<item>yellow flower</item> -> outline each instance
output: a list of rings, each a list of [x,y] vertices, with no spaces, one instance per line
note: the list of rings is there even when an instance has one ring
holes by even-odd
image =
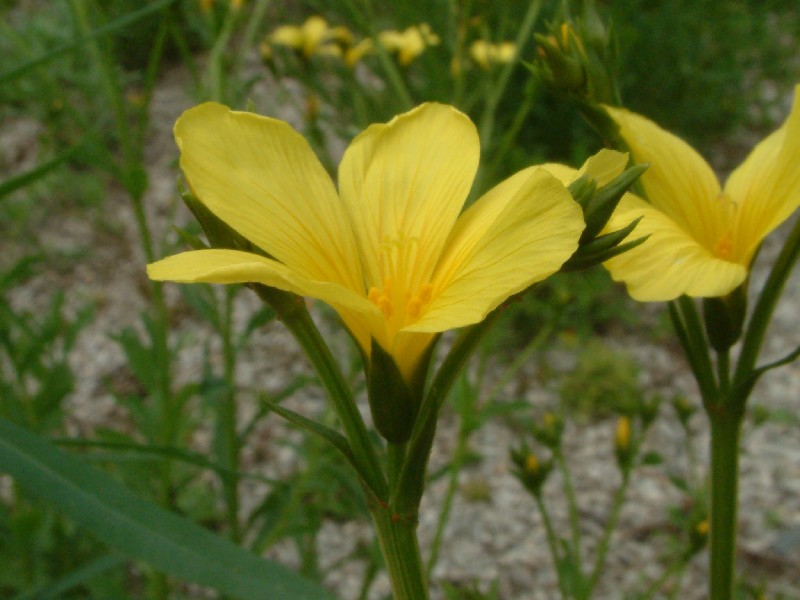
[[[408,382],[437,332],[477,323],[505,299],[555,272],[574,252],[584,226],[581,211],[564,186],[543,169],[529,169],[500,183],[459,216],[478,167],[479,143],[476,128],[468,117],[448,105],[425,104],[384,124],[373,124],[351,142],[338,169],[339,192],[303,137],[284,122],[208,102],[184,112],[174,127],[181,154],[180,165],[194,195],[215,215],[271,257],[221,248],[182,253],[148,265],[148,275],[155,280],[224,283],[255,282],[324,301],[335,309],[368,358],[373,338],[392,357]]]
[[[324,18],[317,16],[311,16],[300,27],[287,25],[281,26],[275,29],[269,38],[271,44],[287,46],[300,51],[308,58],[316,55],[341,56],[342,52],[341,45],[347,45],[352,42],[352,35],[345,27],[330,27]]]
[[[380,33],[378,37],[380,44],[390,52],[397,52],[400,65],[407,66],[429,46],[434,46],[439,44],[440,40],[438,36],[431,31],[429,26],[424,23],[418,26],[412,26],[401,32],[393,30],[388,30]]]
[[[349,67],[355,66],[365,55],[370,54],[374,51],[374,46],[372,38],[364,38],[346,50],[343,59],[345,64]]]
[[[534,475],[538,472],[540,467],[540,463],[538,459],[535,454],[529,453],[525,458],[525,470],[529,475]]]
[[[484,40],[476,40],[471,44],[469,52],[472,58],[482,69],[487,70],[494,64],[503,64],[511,62],[515,59],[517,51],[516,46],[513,42],[505,42],[498,44],[493,44]]]
[[[696,151],[683,141],[645,118],[623,109],[605,107],[637,162],[651,164],[640,180],[649,202],[629,194],[623,198],[607,226],[606,231],[619,229],[640,216],[641,220],[631,237],[651,236],[642,244],[605,263],[615,280],[626,282],[631,297],[640,301],[668,301],[684,294],[696,297],[712,297],[726,295],[744,282],[754,255],[762,240],[792,214],[800,203],[800,84],[795,89],[795,99],[790,115],[781,127],[758,144],[746,159],[729,177],[723,188],[711,168]]]
[[[631,435],[631,422],[629,417],[625,416],[621,416],[618,420],[615,432],[615,447],[618,452],[626,452],[630,449]]]

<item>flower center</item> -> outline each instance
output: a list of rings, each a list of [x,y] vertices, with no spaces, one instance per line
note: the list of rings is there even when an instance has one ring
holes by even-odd
[[[400,295],[396,294],[391,280],[387,279],[381,289],[374,286],[370,287],[368,294],[368,299],[379,308],[387,320],[397,320],[400,327],[415,321],[420,317],[424,309],[429,303],[432,297],[433,287],[429,282],[422,285],[412,293],[407,291]]]
[[[733,239],[732,232],[729,230],[720,237],[718,239],[714,247],[714,254],[720,258],[725,259],[730,259],[733,253]]]
[[[713,247],[713,251],[716,256],[729,261],[733,255],[734,249],[734,243],[732,225],[737,208],[736,204],[727,193],[721,192],[717,198],[721,211],[719,222],[722,232],[715,235],[715,241]]]
[[[433,294],[433,286],[429,283],[415,283],[417,279],[415,271],[418,245],[418,238],[409,237],[401,232],[396,238],[385,237],[380,247],[379,265],[383,278],[382,285],[373,285],[369,287],[367,298],[378,307],[394,328],[399,329],[419,319],[430,302]]]

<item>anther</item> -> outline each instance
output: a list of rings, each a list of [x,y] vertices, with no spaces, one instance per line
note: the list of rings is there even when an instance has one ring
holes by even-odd
[[[724,259],[729,259],[733,253],[733,240],[732,233],[729,231],[719,238],[714,247],[714,251],[717,256]]]
[[[413,296],[407,303],[406,311],[408,318],[412,320],[416,320],[420,316],[423,304],[422,300],[417,296]]]
[[[391,299],[387,295],[382,295],[377,299],[377,304],[379,308],[385,316],[385,317],[390,318],[393,313],[393,308]]]
[[[432,299],[433,286],[428,283],[421,285],[418,295],[419,299],[423,305],[427,304]]]

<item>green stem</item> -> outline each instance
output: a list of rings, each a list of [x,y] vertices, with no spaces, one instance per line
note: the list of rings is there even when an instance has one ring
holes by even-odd
[[[237,430],[237,408],[235,385],[236,352],[233,339],[233,301],[239,288],[226,285],[224,292],[224,298],[221,335],[223,346],[224,368],[224,379],[230,386],[219,408],[218,416],[222,439],[221,455],[219,462],[228,470],[222,480],[231,539],[237,542],[241,540],[241,530],[238,517],[239,509],[238,477],[240,452],[240,440]]]
[[[612,507],[611,515],[606,525],[602,539],[596,552],[595,560],[587,587],[585,597],[590,598],[603,572],[607,555],[609,550],[612,536],[617,526],[626,494],[630,481],[631,468],[627,467],[623,470],[622,481],[615,494]]]
[[[561,558],[558,546],[558,537],[555,532],[552,522],[541,494],[535,494],[534,497],[545,527],[547,541],[553,563],[555,573],[556,573],[560,593],[563,600],[567,600],[569,596],[567,589],[567,584],[560,568]]]
[[[496,113],[513,71],[517,66],[517,60],[503,66],[497,79],[486,94],[484,109],[478,127],[482,153],[486,151],[491,147],[496,121]],[[539,0],[535,0],[529,4],[527,12],[523,18],[515,40],[516,48],[523,48],[526,42],[530,39],[532,30],[538,17],[542,4]],[[486,169],[482,164],[477,172],[473,189],[483,190],[486,177]]]
[[[238,15],[237,10],[231,6],[228,10],[224,19],[222,28],[210,51],[207,74],[208,78],[208,97],[213,100],[220,102],[231,101],[226,95],[226,92],[230,86],[226,84],[226,52],[228,45],[233,33]]]
[[[233,58],[231,73],[240,74],[244,72],[244,64],[245,60],[248,55],[256,45],[256,40],[265,22],[267,10],[272,0],[256,0],[251,12],[247,17],[247,22],[238,45],[238,50]]]
[[[388,498],[388,484],[370,436],[353,397],[350,387],[345,380],[330,350],[310,316],[301,298],[266,286],[253,285],[255,292],[270,305],[298,341],[315,369],[332,402],[334,410],[341,421],[347,439],[357,462],[359,475],[367,486],[377,498],[384,499]]]
[[[416,535],[417,521],[416,515],[399,515],[386,505],[378,505],[371,508],[372,518],[391,583],[395,600],[427,600],[429,596],[426,580],[423,572],[419,546]]]
[[[743,411],[729,409],[724,405],[720,410],[709,412],[711,431],[711,464],[710,555],[709,596],[711,600],[730,600],[733,596],[737,512],[739,441],[743,415]]]
[[[496,110],[508,84],[513,71],[517,66],[517,62],[513,61],[504,65],[491,91],[487,96],[486,106],[483,112],[479,129],[482,149],[486,148],[493,132]],[[523,48],[526,42],[530,39],[532,30],[541,9],[542,1],[535,0],[529,4],[527,12],[523,18],[515,40],[516,48]]]
[[[450,13],[456,15],[457,22],[456,26],[457,30],[455,45],[453,52],[453,60],[460,62],[465,59],[465,42],[467,27],[467,20],[466,16],[470,15],[472,10],[472,4],[471,0],[464,0],[457,2],[451,0],[449,8]],[[465,78],[462,69],[458,69],[453,78],[453,91],[451,99],[452,104],[463,109],[462,103],[465,89]]]
[[[426,567],[426,572],[429,578],[438,560],[445,529],[447,524],[458,487],[458,481],[459,475],[466,461],[468,450],[469,431],[465,428],[462,421],[462,426],[459,432],[457,444],[451,463],[448,484],[437,523],[437,528],[429,548],[429,555]]]
[[[767,280],[753,310],[743,339],[741,351],[735,372],[733,388],[735,393],[750,377],[755,367],[762,344],[773,313],[786,281],[800,255],[800,220],[797,220],[771,270]],[[747,398],[741,400],[742,405]],[[751,390],[746,389],[746,395]]]
[[[717,394],[712,363],[702,322],[692,299],[686,296],[682,296],[677,300],[669,303],[670,314],[675,330],[699,387],[703,401],[707,404],[715,400]]]
[[[574,487],[568,466],[560,447],[556,447],[553,451],[553,458],[558,469],[562,476],[563,488],[566,498],[572,539],[571,543],[572,547],[572,552],[578,565],[582,564],[581,552],[582,538],[580,528],[580,519],[578,509],[578,505]]]
[[[726,398],[729,396],[730,386],[730,358],[729,351],[725,350],[717,353],[717,372],[719,393],[721,397]]]

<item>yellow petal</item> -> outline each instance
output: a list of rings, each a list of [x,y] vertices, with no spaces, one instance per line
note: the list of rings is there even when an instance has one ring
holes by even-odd
[[[628,161],[628,154],[608,149],[601,149],[600,151],[586,160],[580,170],[558,163],[546,163],[534,168],[541,168],[552,174],[566,187],[583,174],[595,180],[598,188],[606,185],[624,171]]]
[[[304,39],[303,30],[295,26],[284,25],[276,28],[270,36],[270,40],[273,44],[286,46],[298,49],[302,48]]]
[[[394,30],[386,30],[378,34],[378,41],[387,51],[392,52],[399,50],[402,45],[403,38],[401,32]]]
[[[420,360],[427,350],[435,335],[434,333],[421,333],[413,331],[400,331],[395,335],[391,346],[388,350],[394,359],[406,381],[410,381],[418,366]]]
[[[250,113],[231,111],[221,104],[205,103],[186,111],[175,124],[175,138],[181,150],[180,164],[194,193],[212,212],[253,243],[305,278],[332,281],[356,290],[363,286],[363,279],[357,257],[353,234],[331,180],[304,138],[284,122]]]
[[[525,170],[507,179],[488,192],[464,213],[456,225],[434,279],[434,297],[429,308],[419,321],[408,327],[405,331],[432,332],[468,325],[479,321],[508,297],[523,290],[557,271],[577,248],[579,236],[585,226],[580,208],[563,185],[545,170],[533,168]]]
[[[371,328],[379,331],[383,321],[381,313],[364,297],[336,283],[306,279],[279,262],[256,254],[234,250],[209,249],[185,252],[168,257],[147,266],[148,276],[153,280],[195,283],[201,282],[226,284],[239,283],[259,283],[303,296],[317,298],[331,305],[347,322],[360,331],[359,342],[363,341],[369,349],[369,336],[364,334]]]
[[[664,130],[650,120],[626,110],[606,106],[605,109],[619,127],[619,132],[630,150],[636,163],[649,163],[649,167],[640,179],[649,202],[667,215],[686,231],[690,232],[710,250],[720,237],[720,225],[725,219],[725,203],[717,202],[720,192],[719,182],[709,165],[691,146],[676,136]]]
[[[471,45],[469,51],[473,61],[479,65],[482,69],[487,70],[490,64],[490,43],[485,40],[476,40]]]
[[[304,23],[302,27],[303,37],[303,51],[308,57],[312,56],[328,33],[329,30],[327,22],[322,17],[316,16],[310,16]]]
[[[599,152],[587,159],[578,174],[587,176],[595,180],[598,188],[604,186],[609,183],[624,171],[628,161],[628,154],[608,149],[601,149]]]
[[[795,89],[794,103],[789,116],[781,127],[758,144],[743,163],[731,174],[724,188],[736,208],[737,213],[734,236],[738,260],[747,264],[763,238],[790,216],[800,204],[800,84]]]
[[[577,169],[558,163],[546,163],[536,167],[530,167],[531,172],[534,168],[539,168],[546,171],[558,179],[564,186],[568,186],[579,177],[581,173]]]
[[[605,232],[618,230],[628,225],[639,217],[643,218],[626,240],[631,240],[650,235],[644,243],[606,262],[605,265],[615,280],[625,282],[630,296],[639,301],[666,301],[674,299],[683,294],[696,297],[713,297],[727,294],[744,281],[748,270],[744,266],[717,258],[702,245],[666,215],[642,200],[630,194],[625,194],[606,227]]]
[[[355,138],[345,153],[339,169],[340,194],[352,221],[354,231],[358,232],[361,254],[369,285],[381,286],[388,272],[402,273],[409,281],[394,283],[412,291],[430,280],[437,260],[470,189],[479,161],[479,143],[475,127],[466,115],[449,106],[437,104],[425,104],[384,124],[374,125]],[[407,244],[402,265],[389,265],[391,249]]]

